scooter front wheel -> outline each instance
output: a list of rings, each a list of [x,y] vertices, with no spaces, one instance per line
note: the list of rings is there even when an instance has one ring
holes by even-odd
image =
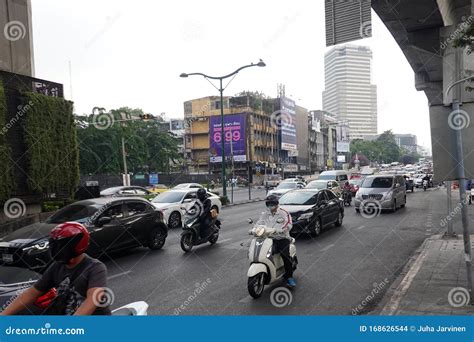
[[[189,252],[192,250],[193,246],[193,235],[191,232],[187,232],[182,234],[180,243],[181,247],[184,252]]]
[[[262,294],[263,293],[265,284],[264,283],[265,273],[262,272],[254,276],[248,278],[248,291],[250,295],[254,298],[259,298]]]

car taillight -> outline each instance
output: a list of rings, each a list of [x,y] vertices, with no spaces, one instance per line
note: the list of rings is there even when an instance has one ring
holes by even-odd
[[[54,288],[48,291],[48,292],[41,296],[35,301],[34,305],[42,309],[44,309],[48,307],[57,295],[57,290]]]

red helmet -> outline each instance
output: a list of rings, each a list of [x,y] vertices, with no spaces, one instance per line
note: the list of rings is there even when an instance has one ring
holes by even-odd
[[[85,226],[77,222],[65,222],[52,229],[49,235],[50,236],[49,241],[51,254],[54,259],[61,262],[68,263],[70,259],[80,255],[86,251],[89,245],[90,235]]]

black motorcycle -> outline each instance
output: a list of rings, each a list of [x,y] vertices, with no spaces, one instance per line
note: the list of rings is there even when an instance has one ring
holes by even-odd
[[[352,195],[350,191],[346,189],[344,189],[342,193],[342,197],[344,206],[349,205],[347,206],[351,206],[352,199]]]
[[[200,214],[196,208],[195,208],[185,212],[188,217],[183,227],[183,231],[181,235],[181,239],[180,243],[181,247],[184,252],[190,252],[194,246],[200,245],[208,242],[212,245],[216,243],[218,239],[219,235],[220,226],[220,222],[217,218],[217,213],[215,209],[211,210],[211,217],[212,217],[210,225],[207,228],[205,232],[201,232],[202,228],[200,225],[199,218]]]

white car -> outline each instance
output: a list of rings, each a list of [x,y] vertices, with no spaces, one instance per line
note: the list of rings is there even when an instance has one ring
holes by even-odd
[[[153,199],[151,203],[158,209],[162,211],[164,219],[170,229],[182,227],[185,211],[181,208],[184,207],[187,211],[192,206],[197,197],[196,193],[198,189],[194,188],[195,189],[173,189],[160,194]],[[212,208],[217,210],[218,214],[220,212],[222,205],[219,197],[213,193],[207,192],[208,196],[211,200]]]
[[[292,190],[305,188],[305,184],[300,182],[282,182],[275,188],[267,193],[267,196],[274,195],[278,197],[278,198],[282,196],[284,194]]]
[[[172,188],[173,190],[178,189],[195,189],[204,188],[201,184],[197,183],[182,183],[177,185]]]

